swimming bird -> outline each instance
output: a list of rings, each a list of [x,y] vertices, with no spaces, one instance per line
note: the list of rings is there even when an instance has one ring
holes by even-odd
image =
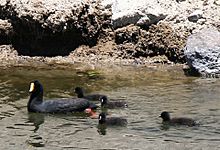
[[[182,118],[184,117],[178,118],[172,118],[171,120],[169,112],[164,111],[164,113],[163,111],[159,117],[161,117],[163,119],[163,123],[171,125],[183,125],[190,126],[194,126],[199,125],[195,122],[196,121],[190,118]]]
[[[93,94],[85,95],[85,92],[83,88],[81,87],[76,87],[75,89],[75,93],[76,93],[78,98],[84,98],[91,101],[98,101],[100,98],[101,97],[105,95],[97,94]]]
[[[102,113],[99,114],[99,119],[98,117],[99,121],[100,126],[101,125],[105,125],[110,126],[108,125],[113,126],[126,126],[127,124],[127,119],[120,117],[112,117],[106,118],[106,114],[102,112]]]
[[[128,107],[127,103],[123,101],[110,101],[112,102],[108,101],[108,100],[107,96],[102,96],[101,98],[100,96],[101,107],[112,109],[117,108],[124,108]]]
[[[27,105],[27,108],[29,112],[33,112],[50,113],[58,113],[77,112],[83,112],[86,108],[90,108],[94,109],[98,107],[94,104],[85,99],[81,98],[77,98],[73,99],[74,98],[67,99],[49,100],[43,100],[43,87],[39,81],[35,80],[35,81],[30,82],[30,87],[29,91],[31,94],[30,93],[30,98]]]

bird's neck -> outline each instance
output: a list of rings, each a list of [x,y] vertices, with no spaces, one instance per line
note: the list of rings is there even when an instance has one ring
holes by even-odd
[[[99,124],[103,124],[107,121],[104,119],[100,120],[99,119]]]
[[[39,91],[41,92],[33,93],[30,95],[30,98],[28,102],[28,109],[30,112],[32,104],[39,104],[43,102],[43,91]]]
[[[163,118],[163,121],[167,122],[165,121],[170,121],[171,120],[170,117],[166,117],[168,118]]]
[[[107,105],[108,101],[107,100],[102,102],[101,103],[102,108],[103,107]]]
[[[84,96],[83,92],[79,92],[81,93],[78,93],[78,98],[83,98]]]

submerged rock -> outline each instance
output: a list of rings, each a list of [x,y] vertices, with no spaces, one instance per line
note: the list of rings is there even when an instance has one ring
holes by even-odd
[[[191,69],[197,71],[200,75],[204,75],[210,77],[219,77],[220,73],[220,32],[215,28],[206,28],[197,33],[193,34],[190,36],[188,38],[184,53],[188,64]]]

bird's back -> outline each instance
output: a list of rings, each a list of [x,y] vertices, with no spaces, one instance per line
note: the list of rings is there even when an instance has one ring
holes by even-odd
[[[190,118],[173,118],[170,120],[170,124],[175,125],[181,125],[194,126],[198,124],[195,122],[196,121]]]
[[[112,118],[107,118],[106,120],[106,124],[109,125],[125,126],[127,125],[127,119],[119,117],[110,117]]]
[[[54,113],[71,112],[78,112],[83,111],[90,106],[90,105],[89,101],[81,98],[76,98],[78,99],[65,99],[51,100],[47,100],[43,101],[40,107],[42,111],[49,113]]]
[[[84,98],[90,101],[99,101],[99,100],[102,95],[98,94],[88,94],[90,95],[86,95],[82,98]]]

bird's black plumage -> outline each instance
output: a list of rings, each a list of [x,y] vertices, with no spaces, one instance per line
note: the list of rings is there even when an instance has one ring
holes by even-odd
[[[27,108],[29,112],[33,112],[52,113],[60,113],[75,112],[79,112],[83,111],[87,108],[90,108],[95,109],[97,106],[94,104],[93,104],[87,100],[82,98],[78,98],[74,99],[73,98],[67,99],[61,99],[45,100],[44,102],[43,97],[43,87],[39,81],[35,80],[30,83],[30,88],[29,92],[31,93],[30,98],[27,105]]]
[[[109,126],[126,126],[127,124],[127,119],[120,117],[108,117],[107,119],[105,112],[104,114],[103,112],[99,114],[99,119],[98,117],[99,121],[99,124],[103,125],[102,124]]]
[[[91,94],[85,95],[85,92],[83,88],[81,87],[76,87],[74,92],[76,93],[78,98],[84,98],[91,101],[98,101],[100,98],[101,97],[105,95],[97,94]]]
[[[183,125],[190,126],[194,126],[198,125],[195,120],[194,120],[190,118],[186,118],[182,117],[178,118],[172,118],[171,120],[169,112],[163,111],[165,112],[162,112],[160,116],[163,120],[163,123],[171,125]]]
[[[108,101],[108,100],[107,96],[104,96],[100,97],[101,108],[102,107],[111,109],[118,108],[124,108],[128,107],[127,103],[123,101],[110,101],[112,102]]]

